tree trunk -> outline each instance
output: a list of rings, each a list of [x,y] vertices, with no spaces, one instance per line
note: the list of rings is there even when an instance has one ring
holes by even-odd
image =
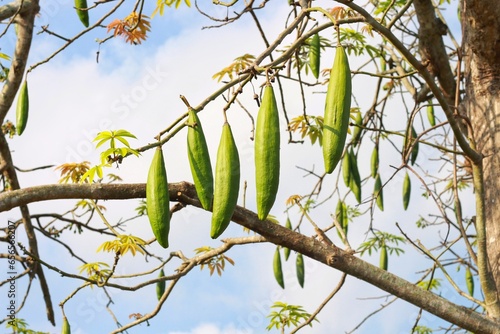
[[[494,281],[494,289],[490,295],[485,292],[486,302],[498,304],[500,287],[500,33],[500,8],[497,1],[471,0],[462,0],[463,50],[465,65],[465,78],[466,98],[464,102],[470,119],[477,151],[484,156],[481,164],[484,189],[484,212],[486,253],[489,265],[488,269]],[[500,314],[490,312],[491,316],[498,318]]]

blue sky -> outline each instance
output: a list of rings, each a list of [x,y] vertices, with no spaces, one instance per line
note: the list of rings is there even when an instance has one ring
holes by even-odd
[[[151,36],[141,46],[129,46],[119,38],[101,46],[99,64],[95,62],[97,47],[94,39],[106,37],[105,30],[90,34],[30,74],[30,120],[26,132],[11,142],[16,166],[27,168],[40,164],[60,164],[65,162],[88,160],[95,164],[100,157],[90,142],[98,132],[107,129],[126,129],[138,136],[132,145],[139,146],[152,142],[155,135],[186,110],[178,95],[184,94],[194,106],[220,86],[211,76],[243,53],[259,54],[264,46],[250,18],[224,28],[200,30],[207,22],[192,9],[183,8],[176,11],[167,8],[165,16],[153,19]],[[304,290],[299,288],[294,273],[293,257],[284,265],[286,290],[279,288],[272,275],[272,257],[275,246],[263,245],[234,247],[227,255],[235,260],[236,266],[228,266],[222,277],[209,277],[208,272],[196,269],[180,281],[158,315],[148,323],[132,328],[129,333],[202,334],[224,334],[263,333],[270,304],[277,300],[302,305],[311,313],[337,283],[341,273],[306,259],[306,282]],[[349,276],[344,287],[319,316],[320,323],[312,329],[302,329],[302,333],[342,333],[350,329],[387,299],[361,300],[367,297],[386,296],[383,292]],[[101,289],[85,289],[67,303],[65,309],[74,333],[107,333],[116,327],[105,307],[106,300]],[[194,208],[188,208],[173,217],[170,248],[165,250],[153,245],[152,249],[166,257],[171,250],[181,249],[191,257],[195,248],[204,245],[217,246],[220,242],[209,239],[210,214]],[[37,281],[33,286],[27,306],[21,315],[34,329],[56,333],[60,331],[61,313],[57,305],[77,287],[79,282],[60,280],[57,274],[46,269],[49,278],[58,327],[54,328],[46,322]],[[426,203],[420,196],[421,190],[414,189],[410,211],[403,212],[400,203],[386,203],[386,211],[374,214],[380,229],[396,232],[395,222],[400,222],[413,237],[433,239],[438,236],[412,226]],[[419,310],[398,300],[382,315],[366,322],[356,333],[408,333]],[[134,293],[108,290],[115,304],[111,308],[122,324],[128,323],[130,313],[148,313],[155,307],[156,297],[153,285]],[[253,185],[253,153],[248,118],[236,105],[228,114],[239,147],[243,178]],[[43,1],[39,25],[48,23],[54,31],[78,32],[81,28],[69,1]],[[282,180],[277,202],[272,212],[282,223],[285,219],[285,199],[291,194],[307,191],[312,181],[298,168],[282,169]],[[191,180],[185,150],[185,134],[183,131],[164,147],[169,181]],[[282,145],[283,166],[322,167],[320,147],[305,145]],[[219,98],[200,114],[213,160],[220,135],[223,101]],[[287,13],[286,2],[270,1],[268,10],[257,12],[270,39],[281,31]],[[416,272],[430,265],[408,246],[404,258],[390,258],[390,270],[411,279],[417,278]],[[146,152],[139,158],[128,158],[116,172],[127,182],[144,182],[153,152]],[[63,236],[89,261],[112,262],[113,255],[94,252],[103,240],[88,239],[67,234]],[[40,248],[48,260],[75,274],[79,265],[60,247],[40,239]],[[61,45],[53,36],[36,36],[29,64],[45,58]],[[132,215],[137,201],[106,202],[106,216],[111,222]],[[22,186],[35,185],[58,182],[58,173],[51,169],[20,176]],[[154,264],[126,255],[116,272],[122,274],[146,270]],[[59,212],[71,208],[73,200],[30,204],[31,212]],[[359,218],[350,226],[351,244],[358,245],[365,240],[367,219]],[[129,232],[146,239],[151,237],[147,217],[129,223]],[[372,91],[374,83],[364,77],[356,77],[354,92]],[[286,85],[291,100],[289,112],[294,116],[302,112],[301,107],[294,107],[293,99],[299,94],[297,87]],[[321,114],[324,102],[322,94],[313,94],[307,102]],[[371,148],[368,144],[360,165],[361,174],[369,174],[368,161]],[[323,206],[311,215],[319,221],[328,217],[333,209]],[[387,188],[387,194],[401,191],[402,173]],[[239,226],[232,224],[222,237],[245,235]],[[435,327],[440,321],[424,313],[421,324]],[[400,163],[394,152],[381,157],[387,165]],[[253,92],[248,87],[241,99],[252,107]],[[18,218],[18,210],[0,213],[1,220]],[[249,186],[246,206],[253,208],[254,190]],[[334,55],[325,54],[322,67],[329,67]],[[359,97],[357,101],[362,109],[371,102],[371,95],[366,101]],[[400,119],[391,119],[386,125],[403,125]],[[456,293],[452,290],[443,294],[457,300]],[[333,176],[324,185],[333,187],[336,181]],[[152,3],[143,10],[146,14],[152,11]],[[353,64],[361,64],[363,59],[352,58]],[[120,12],[120,18],[127,14],[128,8]],[[176,267],[167,265],[165,270],[170,272]],[[423,155],[436,153],[423,149]],[[378,264],[377,254],[370,261]],[[436,170],[437,166],[429,165],[428,170]],[[389,168],[383,178],[393,173]],[[463,203],[465,211],[473,209]],[[288,139],[283,131],[283,144]],[[402,108],[394,102],[393,109]],[[262,83],[260,78],[253,87]],[[9,119],[15,118],[12,110]]]

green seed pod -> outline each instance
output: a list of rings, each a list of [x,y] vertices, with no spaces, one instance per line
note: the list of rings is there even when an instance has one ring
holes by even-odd
[[[370,163],[371,169],[371,176],[375,179],[378,173],[379,163],[379,157],[378,146],[377,144],[374,148],[373,152],[372,150],[371,161],[371,165]]]
[[[411,183],[410,178],[408,173],[406,172],[403,183],[403,206],[406,211],[407,209],[410,201],[411,189]]]
[[[191,171],[197,194],[202,206],[206,210],[210,210],[212,206],[213,194],[213,175],[209,153],[206,141],[201,123],[194,109],[190,109],[188,115],[188,132],[187,139],[188,155]]]
[[[284,252],[285,261],[287,261],[289,257],[291,252],[289,248],[285,247],[283,248]],[[291,222],[289,218],[288,216],[285,225],[285,227],[291,230],[292,228]]]
[[[255,135],[255,160],[256,182],[256,199],[258,216],[261,221],[266,219],[275,201],[279,185],[280,163],[280,145],[279,116],[274,91],[270,84],[265,87],[261,105],[258,114]]]
[[[470,295],[473,296],[474,292],[474,282],[473,277],[471,271],[469,267],[466,267],[465,276],[467,289]]]
[[[160,300],[164,293],[166,284],[164,280],[162,281],[157,282],[156,287],[156,291],[157,299]],[[164,277],[164,271],[162,267],[158,276],[160,278]]]
[[[281,256],[279,251],[279,247],[277,247],[274,255],[273,262],[273,270],[275,278],[278,284],[284,289],[285,286],[284,281],[282,267],[281,260]]]
[[[379,264],[380,268],[387,271],[388,267],[388,259],[387,248],[384,244],[381,248],[380,257],[380,262]]]
[[[433,105],[428,105],[427,108],[427,115],[429,123],[431,126],[435,126],[436,125],[434,109]]]
[[[75,0],[75,8],[78,16],[80,20],[85,27],[89,27],[89,19],[88,10],[81,10],[88,8],[87,4],[87,0]]]
[[[62,328],[61,333],[64,334],[70,334],[71,332],[70,325],[68,320],[66,316],[64,316],[63,319]]]
[[[303,255],[300,253],[297,254],[296,263],[296,268],[297,278],[299,283],[302,288],[304,287],[305,271],[304,264]]]
[[[379,174],[378,173],[375,179],[374,191],[374,195],[376,198],[376,203],[380,210],[383,211],[384,211],[383,197],[383,191],[381,179]]]
[[[409,160],[410,160],[411,165],[415,165],[414,164],[417,158],[419,150],[419,145],[418,141],[415,141],[417,137],[417,135],[416,131],[412,125],[410,129],[409,139],[409,143],[413,145]],[[405,136],[403,144],[403,152],[407,152],[406,151],[409,147],[409,145],[407,141],[408,137],[408,132]]]
[[[344,147],[348,130],[351,100],[351,75],[347,56],[343,47],[339,46],[336,53],[333,66],[330,72],[330,77],[326,97],[324,116],[322,143],[325,168],[326,173],[332,173],[340,160]]]
[[[311,37],[310,43],[309,54],[309,63],[311,70],[311,71],[316,79],[320,78],[319,77],[320,67],[320,39],[319,34],[316,34]]]
[[[417,158],[419,150],[419,145],[418,141],[415,141],[413,147],[411,154],[410,161],[413,166]],[[411,134],[412,142],[417,139],[417,134],[413,126],[411,128]]]
[[[219,237],[228,226],[237,203],[239,191],[240,175],[240,163],[237,149],[229,123],[225,122],[223,128],[221,137],[218,149],[215,176],[213,207],[213,212],[211,224],[211,238],[215,239]]]
[[[342,169],[343,179],[346,186],[349,187],[351,182],[351,168],[350,163],[351,159],[348,151],[347,150],[344,154],[342,161]]]
[[[363,121],[363,119],[360,112],[356,112],[355,115],[355,126],[353,126],[352,133],[352,143],[354,147],[358,145],[360,139],[361,133],[361,128]]]
[[[350,188],[354,195],[358,203],[361,203],[361,180],[358,168],[356,156],[351,148],[349,155],[350,156],[351,176]]]
[[[168,238],[170,226],[170,218],[169,197],[167,176],[161,146],[158,146],[155,151],[148,175],[146,187],[146,204],[148,216],[152,230],[159,244],[164,248],[168,248]]]
[[[338,222],[344,231],[344,232],[347,236],[348,229],[348,225],[347,212],[345,204],[343,201],[339,200],[336,207],[336,211],[335,215]]]
[[[29,100],[27,80],[25,80],[21,86],[20,89],[17,103],[16,114],[16,126],[17,134],[20,135],[24,132],[27,123],[29,111]]]

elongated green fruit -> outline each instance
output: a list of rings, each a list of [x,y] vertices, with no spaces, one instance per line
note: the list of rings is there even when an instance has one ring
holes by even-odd
[[[63,319],[62,328],[61,333],[64,334],[70,334],[71,332],[70,325],[68,320],[66,316],[64,316]]]
[[[347,234],[348,230],[348,223],[346,213],[346,208],[344,203],[342,202],[344,201],[339,200],[336,209],[336,216],[340,226],[341,226],[346,234]]]
[[[413,166],[418,156],[419,148],[419,144],[417,140],[416,142],[417,134],[415,129],[412,124],[410,130],[409,139],[408,137],[408,134],[409,133],[406,134],[404,139],[403,146],[406,150],[409,146],[407,139],[408,138],[411,145],[412,143],[412,150],[410,154],[410,162]]]
[[[87,0],[75,0],[75,6],[77,14],[80,20],[85,27],[88,27],[89,25],[89,18],[88,11],[86,10],[80,10],[88,8],[87,4]]]
[[[202,206],[206,210],[210,210],[212,206],[213,192],[213,173],[208,149],[202,126],[195,110],[191,108],[188,113],[188,132],[187,139],[188,155],[191,171],[197,194]]]
[[[386,270],[388,269],[388,259],[387,248],[385,245],[381,247],[380,257],[380,261],[379,265],[381,269]]]
[[[374,196],[376,196],[376,203],[380,210],[383,211],[384,211],[383,197],[383,193],[382,182],[379,174],[378,173],[375,179],[374,192]]]
[[[413,166],[417,158],[419,150],[419,145],[418,141],[415,141],[413,147],[411,154],[410,161]],[[417,138],[417,134],[415,129],[412,125],[411,130],[411,134],[412,142]]]
[[[435,126],[436,125],[434,109],[433,105],[428,105],[427,108],[427,115],[429,123],[431,126]]]
[[[320,66],[320,39],[319,34],[316,34],[311,37],[311,42],[309,50],[309,62],[311,70],[315,78],[317,79],[319,78]]]
[[[238,152],[229,123],[225,122],[223,126],[222,133],[218,149],[215,174],[213,208],[213,212],[211,224],[211,238],[215,239],[219,237],[228,226],[237,203],[239,191],[240,175],[240,164]]]
[[[379,161],[379,155],[378,146],[379,145],[375,146],[371,156],[371,165],[370,163],[371,169],[371,176],[375,179],[378,173]]]
[[[474,292],[474,282],[473,277],[471,271],[469,267],[467,267],[465,272],[465,276],[467,289],[470,295],[473,296]]]
[[[170,216],[168,184],[162,149],[158,146],[154,154],[150,167],[147,180],[146,189],[146,202],[147,212],[152,230],[159,244],[164,248],[168,248],[168,238],[170,226]]]
[[[24,132],[27,123],[29,111],[29,100],[27,80],[25,80],[21,86],[18,98],[16,112],[16,126],[17,134],[20,135]]]
[[[406,172],[403,183],[403,206],[405,210],[407,209],[410,201],[411,189],[411,183],[410,178],[408,173]]]
[[[361,128],[363,121],[362,117],[360,112],[356,112],[355,115],[355,126],[353,126],[352,131],[352,142],[353,146],[357,146],[357,145],[359,142],[361,134]]]
[[[284,286],[284,281],[282,267],[281,259],[281,255],[279,251],[279,247],[277,247],[274,255],[273,262],[273,270],[275,278],[278,284],[284,289],[285,285]]]
[[[357,163],[357,159],[352,149],[352,147],[349,153],[350,159],[351,175],[350,188],[354,195],[358,203],[361,203],[361,181]]]
[[[299,283],[302,288],[304,287],[305,271],[304,264],[303,255],[300,253],[297,254],[296,263],[296,268],[297,278]]]
[[[289,248],[285,247],[283,248],[284,252],[285,261],[287,261],[289,257],[291,252]],[[288,216],[285,225],[285,227],[291,230],[292,228],[291,222],[289,218]]]
[[[258,113],[255,136],[255,161],[256,183],[256,198],[258,218],[262,221],[266,219],[275,201],[279,185],[280,163],[280,147],[279,116],[274,91],[270,84],[265,87],[261,105]]]
[[[157,282],[156,287],[156,289],[157,299],[160,300],[164,293],[165,289],[165,282],[164,280],[162,281]],[[162,268],[158,276],[160,278],[165,277],[163,268]]]
[[[333,66],[330,72],[330,77],[327,90],[324,114],[323,136],[322,141],[325,170],[328,173],[332,173],[340,160],[344,147],[348,130],[351,99],[351,75],[347,56],[343,47],[339,46],[337,49]]]
[[[351,160],[350,155],[348,151],[347,150],[344,154],[342,161],[342,169],[343,179],[346,186],[348,187],[350,186],[351,178],[351,169],[350,162]]]

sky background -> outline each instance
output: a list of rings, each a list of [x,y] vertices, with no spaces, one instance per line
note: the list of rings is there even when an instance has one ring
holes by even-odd
[[[36,68],[28,77],[30,90],[30,118],[25,134],[10,141],[16,166],[27,169],[43,165],[89,160],[93,165],[99,162],[99,151],[95,149],[92,140],[98,132],[110,129],[127,129],[139,138],[130,142],[134,148],[153,142],[156,135],[186,111],[179,97],[184,94],[194,107],[221,85],[211,76],[232,62],[234,58],[246,53],[257,55],[265,48],[260,36],[249,16],[229,26],[217,29],[200,29],[211,23],[192,9],[181,6],[180,10],[166,8],[164,16],[154,17],[149,38],[140,46],[127,45],[119,37],[98,47],[95,40],[107,37],[105,29],[89,33],[46,64]],[[236,246],[226,254],[236,262],[235,266],[228,266],[222,276],[210,276],[207,270],[195,269],[180,281],[158,315],[145,324],[134,327],[127,333],[217,334],[263,333],[268,323],[269,308],[276,300],[300,305],[312,313],[337,284],[341,273],[306,258],[305,289],[300,288],[295,277],[295,253],[283,266],[286,290],[282,290],[273,279],[272,267],[273,245]],[[343,288],[325,308],[312,329],[304,328],[301,333],[343,333],[351,330],[370,313],[393,297],[353,277],[348,277]],[[288,196],[308,192],[314,181],[300,167],[323,172],[321,148],[307,144],[286,145],[288,135],[282,130],[282,163],[280,189],[272,212],[282,224],[286,220],[285,201]],[[393,195],[401,192],[403,173],[398,173],[385,189],[385,212],[375,211],[374,221],[381,230],[397,233],[397,221],[412,238],[425,240],[431,244],[439,238],[438,231],[417,229],[414,225],[424,207],[431,213],[438,211],[420,196],[422,191],[415,182],[409,211],[405,211]],[[172,220],[169,249],[165,250],[154,244],[149,247],[159,255],[166,257],[170,251],[180,249],[188,256],[193,256],[195,248],[205,245],[216,247],[221,241],[209,239],[210,213],[189,207],[174,215]],[[107,302],[102,289],[82,290],[66,304],[65,311],[74,333],[107,333],[117,327],[104,306]],[[58,304],[81,284],[77,281],[61,280],[58,274],[44,269],[49,281],[57,324],[56,329],[47,322],[38,282],[33,284],[27,305],[19,316],[28,320],[30,328],[51,333],[60,332],[62,314]],[[234,105],[227,113],[240,153],[242,180],[248,180],[247,207],[254,210],[253,146],[250,137],[251,124],[240,106]],[[408,333],[413,326],[418,309],[402,301],[397,301],[378,316],[372,317],[358,329],[357,333]],[[131,313],[149,313],[156,305],[155,285],[151,285],[134,293],[107,289],[115,304],[110,307],[122,324],[127,324]],[[35,30],[48,23],[51,30],[72,36],[82,29],[69,1],[47,0],[41,2],[42,10]],[[183,130],[163,147],[169,182],[191,181]],[[222,108],[225,102],[219,98],[200,113],[214,166],[223,121]],[[414,282],[430,263],[409,246],[404,256],[390,259],[389,270]],[[286,1],[272,1],[257,14],[269,39],[273,40],[283,28],[289,10]],[[145,182],[153,151],[147,151],[140,158],[128,157],[119,168],[107,171],[119,175],[128,183]],[[112,263],[113,254],[94,252],[104,240],[67,233],[62,235],[87,261]],[[39,248],[46,260],[68,272],[77,273],[79,264],[60,246],[39,237]],[[28,64],[34,64],[51,54],[63,44],[52,36],[42,34],[35,37]],[[375,81],[355,75],[353,84],[356,103],[364,112],[371,102]],[[19,175],[22,187],[56,183],[60,176],[53,168]],[[107,208],[106,217],[114,222],[132,215],[139,201],[103,202]],[[145,262],[128,254],[119,263],[117,274],[123,274],[144,271],[158,265],[158,261]],[[71,209],[75,201],[53,201],[29,204],[31,213],[60,212]],[[381,178],[386,181],[393,173],[389,165],[398,166],[401,158],[392,147],[381,151]],[[359,217],[349,226],[350,242],[356,248],[365,240],[368,217]],[[291,117],[302,114],[297,86],[285,83],[288,112]],[[127,225],[127,232],[145,239],[153,237],[146,216]],[[323,115],[324,87],[317,87],[307,96],[308,110],[318,110],[317,115]],[[406,119],[399,102],[391,102],[396,116],[387,119],[386,126],[399,130],[404,129]],[[373,144],[367,142],[362,147],[359,164],[361,175],[369,175],[369,160]],[[335,209],[336,199],[312,212],[313,219],[323,223]],[[252,100],[254,93],[248,85],[240,98],[255,118],[258,108]],[[419,324],[434,328],[443,323],[425,312]],[[246,235],[240,226],[232,223],[222,237]],[[441,295],[455,302],[463,301],[456,292],[445,288]],[[322,68],[330,68],[334,52],[322,53]],[[19,210],[0,213],[2,221],[19,218]],[[421,145],[420,162],[436,154]],[[112,17],[123,18],[132,9],[130,3]],[[427,164],[424,169],[430,173],[440,173],[438,164]],[[325,179],[324,188],[335,187],[336,175]],[[367,59],[351,56],[351,69]],[[12,46],[5,37],[1,52],[8,53]],[[298,211],[290,210],[292,225],[297,223]],[[164,267],[167,275],[176,269],[177,262]],[[252,83],[256,92],[264,81],[260,78]],[[378,255],[362,257],[378,265]],[[145,15],[153,11],[153,3],[147,3],[144,10]],[[469,213],[474,209],[463,200],[464,212]],[[18,289],[22,292],[26,282],[18,281]],[[363,199],[369,198],[368,185],[364,189]],[[331,2],[318,1],[317,5],[331,6]],[[212,13],[220,17],[225,13],[220,9]],[[15,117],[13,108],[7,118],[13,121]],[[313,235],[312,230],[302,228],[303,233]],[[20,231],[17,241],[26,242]],[[321,33],[331,38],[332,30]],[[138,280],[130,280],[126,285],[134,285]],[[350,194],[347,199],[351,204],[355,201]],[[102,226],[96,218],[92,225]],[[281,124],[285,130],[285,121],[282,115]],[[91,22],[99,16],[91,14]],[[325,190],[322,199],[331,193]]]

